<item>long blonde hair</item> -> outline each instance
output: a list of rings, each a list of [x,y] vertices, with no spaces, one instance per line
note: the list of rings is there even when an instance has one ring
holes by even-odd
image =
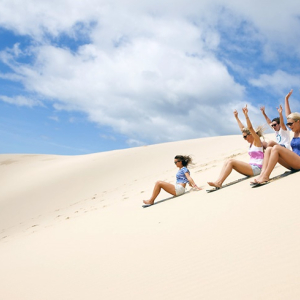
[[[261,138],[262,136],[264,139],[264,135],[263,134],[265,130],[264,126],[261,125],[259,126],[255,129],[255,133]],[[243,133],[247,133],[247,135],[250,135],[251,133],[249,129],[247,128],[243,128],[242,131]]]
[[[292,119],[296,121],[300,120],[300,113],[296,112],[292,113],[287,116],[287,119]]]

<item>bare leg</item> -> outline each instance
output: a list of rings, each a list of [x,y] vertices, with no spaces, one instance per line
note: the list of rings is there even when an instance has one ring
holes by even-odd
[[[276,142],[271,140],[271,142],[270,140],[267,144],[267,147],[272,147],[276,145],[278,145],[278,143],[276,143]]]
[[[175,186],[172,184],[162,181],[157,181],[153,190],[153,193],[150,199],[148,200],[144,200],[142,201],[146,204],[150,204],[152,205],[159,194],[161,190],[162,189],[171,194],[175,196],[176,196]]]
[[[220,174],[219,178],[214,182],[208,182],[209,185],[212,186],[220,188],[225,180],[230,174],[232,170],[233,169],[240,173],[244,175],[251,176],[253,176],[253,171],[251,166],[247,163],[233,159],[229,159],[224,165]]]
[[[300,158],[297,154],[292,151],[281,146],[274,146],[271,151],[271,152],[268,163],[265,170],[263,175],[259,177],[259,182],[257,178],[257,182],[261,183],[269,180],[269,177],[275,166],[277,162],[281,163],[284,167],[291,169],[291,168],[296,169],[300,169]]]
[[[252,183],[256,183],[266,181],[262,179],[266,176],[264,174],[269,162],[269,160],[271,153],[272,148],[270,146],[265,152],[263,164],[261,174],[255,179],[254,179]],[[280,156],[277,162],[286,168],[288,169],[292,169],[291,168]],[[280,147],[282,147],[281,145]]]

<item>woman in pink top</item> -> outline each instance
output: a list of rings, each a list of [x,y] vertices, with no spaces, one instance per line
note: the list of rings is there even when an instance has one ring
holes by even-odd
[[[224,181],[230,174],[233,169],[242,174],[248,176],[255,176],[260,174],[264,155],[263,150],[263,143],[260,138],[262,135],[262,129],[261,127],[256,130],[254,130],[248,115],[248,110],[247,105],[243,109],[244,114],[247,122],[247,128],[245,128],[241,122],[238,117],[238,113],[235,109],[234,115],[242,132],[244,138],[250,145],[249,151],[250,159],[249,163],[248,163],[234,159],[230,159],[224,163],[224,164],[218,179],[213,182],[208,182],[209,185],[217,188],[221,188]]]

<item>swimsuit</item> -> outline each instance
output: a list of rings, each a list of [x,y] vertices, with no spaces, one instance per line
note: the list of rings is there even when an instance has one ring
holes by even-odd
[[[299,157],[300,155],[300,137],[296,137],[296,138],[294,137],[291,142],[292,151],[298,155]]]
[[[262,168],[263,160],[264,156],[263,147],[257,147],[253,145],[251,145],[248,151],[249,156],[250,154],[250,159],[249,164],[252,165],[256,166],[260,168]]]

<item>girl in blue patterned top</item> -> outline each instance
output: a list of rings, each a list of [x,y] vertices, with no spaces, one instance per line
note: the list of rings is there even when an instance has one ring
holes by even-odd
[[[162,181],[160,181],[156,182],[151,198],[148,200],[144,200],[143,202],[148,205],[152,205],[162,189],[171,194],[175,196],[177,196],[181,195],[185,193],[185,188],[187,183],[194,188],[201,190],[195,183],[193,179],[190,176],[190,172],[187,168],[188,164],[192,164],[192,158],[189,156],[176,155],[178,156],[175,156],[174,161],[175,165],[179,168],[179,170],[176,175],[176,183],[175,185]]]

